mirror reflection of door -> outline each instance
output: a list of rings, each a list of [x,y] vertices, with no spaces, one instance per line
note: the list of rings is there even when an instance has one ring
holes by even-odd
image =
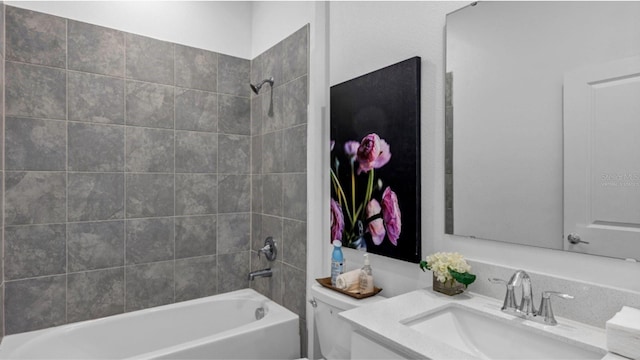
[[[640,56],[583,67],[566,73],[564,79],[564,250],[640,260]]]

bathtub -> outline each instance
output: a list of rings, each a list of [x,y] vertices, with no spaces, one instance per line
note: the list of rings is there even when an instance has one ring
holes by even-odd
[[[245,289],[223,294],[92,320],[24,333],[5,336],[0,347],[0,359],[294,359],[300,356],[300,344],[298,316],[281,306],[251,289]]]

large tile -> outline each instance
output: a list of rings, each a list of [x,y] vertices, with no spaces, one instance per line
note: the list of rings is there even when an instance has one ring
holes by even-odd
[[[275,173],[281,173],[284,165],[283,152],[283,131],[277,131],[263,135],[262,140],[262,169],[264,174]]]
[[[251,100],[251,123],[250,130],[252,136],[262,135],[263,128],[262,124],[263,120],[262,115],[263,117],[263,107],[262,103],[264,96],[254,96]]]
[[[62,121],[57,121],[23,118],[7,117],[5,121],[5,141],[6,147],[5,170],[38,170],[42,171],[61,170],[66,170],[66,123]]]
[[[66,119],[66,70],[9,62],[5,62],[5,78],[6,102],[5,107],[6,115],[10,115],[53,119]]]
[[[68,173],[68,221],[110,220],[124,218],[124,173]]]
[[[66,221],[66,177],[64,172],[5,172],[5,225],[19,224],[60,223]]]
[[[274,77],[274,86],[279,86],[285,83],[283,76],[283,41],[282,41],[270,48],[262,54],[262,78],[267,78]]]
[[[218,129],[220,133],[246,135],[250,135],[251,129],[251,123],[250,119],[251,115],[251,108],[250,101],[248,98],[226,95],[220,95],[218,100],[219,102],[219,118]]]
[[[218,217],[218,254],[222,254],[231,253],[248,250],[250,249],[250,235],[251,225],[250,227],[251,216],[248,212],[244,214],[220,214]]]
[[[251,211],[255,213],[263,213],[263,202],[262,204],[263,196],[263,175],[251,175]]]
[[[126,45],[126,77],[133,79],[157,83],[172,85],[174,84],[174,45],[171,43],[150,38],[129,33],[125,33]]]
[[[284,219],[283,222],[283,242],[282,261],[299,269],[304,270],[306,269],[307,257],[307,231],[306,222]]]
[[[250,151],[251,158],[251,174],[262,174],[263,170],[262,169],[262,150],[263,136],[251,136],[251,153]]]
[[[85,121],[90,122],[120,124],[124,124],[124,79],[77,72],[68,72],[68,104],[69,120]]]
[[[222,174],[246,174],[250,173],[250,154],[251,144],[250,146],[251,137],[242,135],[228,135],[222,134],[218,136],[219,159],[218,172]]]
[[[95,124],[77,123],[70,122],[68,125],[68,166],[70,171],[99,171],[103,172],[124,170],[124,147],[125,141],[124,126],[119,126]]]
[[[228,94],[246,97],[250,97],[250,89],[249,85],[250,73],[250,61],[245,59],[226,55],[219,55],[218,62],[218,92],[224,94]]]
[[[5,46],[6,42],[5,40],[5,36],[6,18],[5,20],[6,7],[4,6],[0,6],[0,57],[1,55],[3,59],[6,57]],[[0,335],[4,335],[1,328],[0,331]],[[0,314],[0,319],[2,319],[2,314]],[[0,308],[2,307],[0,304]],[[4,302],[3,300],[2,303]]]
[[[0,282],[0,323],[4,324],[5,322],[4,310],[5,308],[5,295],[4,297],[5,289],[5,285],[3,281],[1,284]],[[0,336],[3,337],[5,336],[5,329],[4,325],[0,331]],[[0,16],[4,15],[3,14],[3,10],[0,10]],[[0,31],[0,36],[2,36],[4,31]],[[0,44],[1,47],[4,44]]]
[[[124,313],[124,267],[119,268],[77,273],[69,274],[67,281],[67,323],[94,319]]]
[[[306,221],[307,209],[307,194],[306,179],[307,175],[303,173],[304,174],[288,174],[283,177],[283,216],[288,218]]]
[[[76,21],[68,20],[68,55],[69,69],[114,76],[124,77],[124,33],[116,30]]]
[[[262,176],[263,184],[262,201],[263,213],[276,216],[282,216],[283,212],[283,175],[279,174],[272,174]]]
[[[124,266],[124,221],[120,221],[106,221],[82,223],[71,223],[67,225],[67,234],[68,272],[74,272]]]
[[[174,300],[174,262],[171,261],[153,263],[127,266],[125,270],[125,282],[126,286],[125,307],[125,311],[133,311],[172,303]]]
[[[176,301],[184,301],[214,295],[217,293],[217,264],[215,256],[204,256],[195,258],[176,260],[175,265],[175,281]]]
[[[16,281],[5,282],[5,331],[7,335],[46,328],[64,324],[66,315],[66,275],[45,277]]]
[[[285,128],[307,123],[307,111],[308,99],[307,95],[308,91],[307,78],[308,77],[304,76],[293,81],[287,84],[282,87],[282,96],[279,103],[281,107],[281,116],[282,126]]]
[[[66,19],[59,17],[10,6],[6,10],[6,60],[17,61],[62,68],[66,67]]]
[[[275,131],[280,130],[284,127],[283,122],[283,106],[286,86],[279,86],[262,95],[261,94],[262,112],[262,130],[263,134]]]
[[[181,173],[215,173],[217,170],[218,146],[218,134],[210,133],[183,131],[176,131],[176,148],[175,152],[176,172]]]
[[[158,218],[156,219],[140,219],[128,220],[126,223],[126,265],[154,262],[166,260],[170,260],[174,258],[174,218]]]
[[[174,175],[170,174],[126,174],[126,214],[127,218],[174,216]]]
[[[126,164],[125,169],[129,172],[162,172],[166,173],[174,171],[174,130],[155,129],[127,127],[126,132]]]
[[[217,217],[213,215],[201,216],[177,217],[175,221],[175,258],[183,258],[207,255],[215,255],[217,252]]]
[[[262,222],[263,216],[260,214],[255,212],[251,214],[251,250],[256,251],[264,246],[264,240],[262,234]]]
[[[5,229],[5,276],[7,280],[35,277],[49,275],[62,274],[66,273],[66,259],[65,224],[55,224],[53,225],[39,225],[14,227],[10,226]]]
[[[284,130],[283,137],[283,171],[288,173],[297,172],[306,172],[307,152],[307,125],[302,125]]]
[[[226,213],[249,212],[251,204],[251,198],[250,175],[219,175],[218,182],[218,213]]]
[[[175,56],[176,86],[194,89],[213,91],[217,91],[218,65],[218,54],[214,52],[181,45],[176,45],[175,50]]]
[[[186,89],[181,89],[176,89],[175,104],[175,128],[182,130],[216,132],[218,127],[218,97],[215,93]]]
[[[286,83],[308,73],[308,25],[306,25],[288,37],[283,42],[283,83]]]
[[[174,128],[174,87],[140,82],[126,81],[126,121],[127,125],[132,125],[159,128]]]
[[[286,308],[297,314],[301,318],[306,318],[306,272],[283,263],[283,279],[287,280],[282,282],[284,283],[283,304]]]
[[[249,287],[248,275],[250,263],[249,260],[249,251],[243,251],[241,252],[217,255],[218,291],[219,293],[223,293],[246,288]]]
[[[250,82],[253,84],[260,83],[264,77],[263,76],[263,68],[264,52],[251,60],[250,65],[251,69],[250,70]],[[254,97],[255,96],[252,91],[251,95]]]
[[[217,175],[213,174],[176,174],[176,215],[214,214],[217,213],[218,192],[217,179]]]

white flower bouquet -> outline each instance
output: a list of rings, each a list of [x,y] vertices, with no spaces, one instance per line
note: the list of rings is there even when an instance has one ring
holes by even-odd
[[[428,270],[433,271],[433,275],[439,282],[446,283],[448,282],[452,284],[455,281],[462,284],[466,287],[475,281],[476,276],[470,273],[471,268],[462,255],[455,252],[437,252],[426,257],[426,261],[424,260],[420,262],[420,267],[423,271]]]

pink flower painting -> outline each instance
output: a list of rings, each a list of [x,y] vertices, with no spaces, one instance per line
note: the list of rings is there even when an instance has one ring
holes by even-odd
[[[392,244],[397,246],[397,241],[400,236],[402,226],[400,209],[398,205],[398,200],[396,195],[388,186],[384,191],[382,197],[382,215],[389,239]]]
[[[364,172],[368,172],[372,169],[378,169],[388,163],[391,157],[390,148],[388,144],[376,134],[372,133],[364,137],[361,142],[357,151],[357,158],[359,165],[358,174]]]
[[[425,96],[420,91],[424,76],[421,72],[421,64],[425,61],[418,56],[406,60],[331,86],[330,91],[330,122],[329,127],[331,146],[329,162],[330,170],[332,207],[331,240],[341,237],[343,247],[416,263],[422,260],[420,169],[421,163],[420,128],[425,119],[420,109]]]
[[[330,206],[331,210],[331,215],[330,219],[331,223],[331,237],[330,242],[333,242],[333,240],[342,240],[342,235],[344,228],[344,219],[342,211],[340,206],[332,197]]]
[[[375,245],[380,245],[384,239],[386,232],[383,222],[382,216],[380,216],[382,209],[379,203],[376,199],[372,199],[368,204],[366,208],[366,213],[368,224],[368,230],[371,234],[372,240]]]
[[[337,194],[338,200],[331,199],[331,240],[340,239],[349,247],[364,248],[363,235],[368,234],[373,245],[380,246],[386,237],[393,246],[397,246],[401,231],[401,215],[396,193],[388,186],[380,193],[383,181],[379,178],[375,180],[375,170],[384,167],[391,159],[390,145],[376,133],[370,133],[360,141],[350,140],[345,142],[343,146],[344,153],[350,161],[350,181],[341,184],[337,175],[340,162],[336,161],[336,168],[331,171],[333,190]],[[360,176],[367,179],[365,191],[358,191],[356,185]]]

